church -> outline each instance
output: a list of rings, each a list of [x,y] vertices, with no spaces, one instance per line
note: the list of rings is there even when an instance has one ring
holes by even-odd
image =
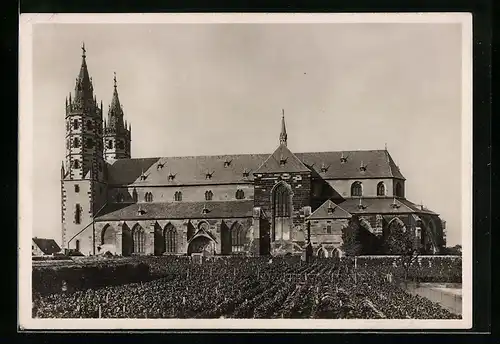
[[[86,51],[83,45],[82,61],[74,92],[66,98],[65,111],[66,133],[66,153],[61,168],[62,247],[88,255],[110,252],[116,255],[188,255],[199,253],[218,255],[264,255],[301,254],[307,245],[312,246],[313,254],[322,257],[342,256],[342,230],[355,220],[364,236],[383,242],[394,228],[410,229],[420,243],[424,254],[438,254],[445,245],[444,223],[436,213],[405,198],[405,178],[387,150],[320,152],[292,152],[287,147],[288,136],[283,114],[279,136],[277,131],[277,147],[270,147],[270,152],[264,154],[131,158],[132,125],[124,119],[124,111],[120,103],[115,75],[112,100],[105,119],[103,103],[96,100],[86,61]]]

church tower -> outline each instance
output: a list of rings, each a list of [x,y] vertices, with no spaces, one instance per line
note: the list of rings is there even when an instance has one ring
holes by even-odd
[[[61,168],[62,220],[62,248],[75,249],[85,254],[91,254],[93,250],[92,222],[94,214],[103,206],[106,196],[105,164],[103,155],[102,126],[102,101],[99,107],[93,92],[93,85],[87,67],[85,46],[82,44],[82,60],[79,74],[76,80],[74,96],[70,93],[65,105],[66,148],[65,159]],[[86,230],[89,226],[91,230]]]
[[[114,87],[112,100],[108,112],[107,122],[104,123],[104,155],[106,160],[123,159],[129,159],[131,156],[131,126],[130,123],[127,129],[127,123],[124,119],[124,115],[122,107],[120,103],[117,88],[116,72],[114,78]]]

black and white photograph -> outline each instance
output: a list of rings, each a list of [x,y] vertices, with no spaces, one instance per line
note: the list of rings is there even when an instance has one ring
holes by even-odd
[[[20,84],[19,323],[25,329],[357,329],[456,329],[472,327],[472,17],[468,14],[392,14],[27,14],[20,17]]]

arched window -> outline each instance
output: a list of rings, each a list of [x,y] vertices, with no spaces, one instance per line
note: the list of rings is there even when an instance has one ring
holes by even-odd
[[[133,230],[132,232],[133,246],[133,253],[144,253],[145,251],[145,235],[144,230],[140,225],[136,225]]]
[[[70,147],[70,142],[68,139],[66,142],[66,148],[69,149]]]
[[[240,189],[239,188],[236,192],[236,199],[244,199],[245,195],[244,197],[244,191]]]
[[[73,165],[75,169],[76,169],[80,168],[80,164],[78,159],[76,159],[73,161]]]
[[[78,121],[79,120],[75,119],[73,121],[73,129],[76,129],[74,130],[78,129],[79,123],[78,125]]]
[[[113,141],[112,140],[108,140],[107,144],[108,142],[107,147],[108,149],[112,149],[113,147]]]
[[[205,193],[205,200],[212,200],[213,196],[213,194],[211,190],[207,191]]]
[[[75,244],[76,250],[76,251],[80,252],[80,240],[76,240]]]
[[[92,148],[93,146],[93,140],[91,138],[87,138],[86,141],[86,145],[87,147]]]
[[[89,130],[93,129],[92,121],[90,120],[88,120],[87,123],[87,129]]]
[[[75,184],[74,187],[75,192],[78,193],[80,190],[80,188],[78,184]]]
[[[355,182],[351,185],[351,196],[355,197],[359,197],[362,196],[362,186],[361,182],[357,182],[359,181]]]
[[[134,187],[132,194],[134,202],[137,202],[138,200],[138,195],[136,190]]]
[[[73,146],[76,148],[78,148],[80,145],[79,137],[78,139],[76,136],[73,140]]]
[[[377,196],[385,196],[385,184],[383,182],[379,182],[377,185]]]
[[[110,225],[106,225],[106,226],[103,230],[101,236],[101,244],[103,245],[110,244],[115,245],[116,243],[116,234],[114,230]]]
[[[400,182],[396,182],[395,187],[395,194],[397,197],[401,197],[403,196],[403,192],[401,183]]]
[[[174,196],[174,200],[177,201],[182,201],[182,192],[178,191],[176,192],[175,192]]]
[[[75,206],[74,223],[76,224],[80,224],[81,222],[81,208],[80,204],[76,204]]]
[[[153,200],[153,196],[151,192],[147,192],[145,195],[145,201],[148,202],[152,202]]]
[[[274,216],[277,217],[289,217],[291,214],[291,199],[290,190],[283,184],[279,184],[274,190],[273,194]]]
[[[165,248],[167,253],[176,253],[177,251],[177,233],[176,229],[172,224],[168,224],[165,229],[164,235],[165,237]]]
[[[245,231],[242,225],[238,222],[237,222],[235,223],[234,223],[231,229],[232,253],[233,252],[240,252],[244,250],[245,238]]]
[[[124,149],[124,142],[121,140],[117,142],[118,148],[120,149]]]

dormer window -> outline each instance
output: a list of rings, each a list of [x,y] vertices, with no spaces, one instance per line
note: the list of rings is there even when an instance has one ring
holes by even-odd
[[[233,160],[225,160],[224,163],[224,167],[226,168],[230,166],[232,161]]]
[[[288,159],[282,156],[280,158],[280,166],[284,166],[286,164],[287,160]]]
[[[367,208],[367,206],[362,203],[362,199],[360,198],[358,206],[358,209],[363,210]]]
[[[157,170],[161,170],[164,166],[164,163],[158,163],[157,166]]]
[[[245,168],[243,172],[243,176],[244,178],[248,178],[249,176],[249,170],[248,170]]]
[[[397,203],[395,198],[394,198],[392,203],[391,204],[391,208],[396,209],[400,207],[401,206]]]
[[[323,162],[321,166],[321,171],[322,173],[326,173],[328,170],[329,166],[325,166],[327,165]]]
[[[173,181],[175,178],[175,174],[170,173],[168,177],[169,182],[170,181]]]
[[[139,208],[137,212],[139,214],[137,215],[142,215],[146,214],[146,211],[141,208]]]
[[[340,160],[342,164],[347,162],[347,157],[345,156],[344,155],[343,151],[340,159]]]
[[[367,167],[363,162],[362,160],[359,168],[359,169],[361,172],[365,172],[367,168]]]
[[[143,174],[141,174],[140,179],[141,181],[145,181],[147,179],[147,175]]]
[[[202,210],[202,214],[207,214],[211,211],[206,207],[206,204]]]
[[[205,176],[207,180],[210,180],[212,177],[214,172],[209,173],[211,172],[206,172]]]
[[[333,214],[335,209],[334,207],[330,205],[327,209],[327,213],[330,215],[331,215]]]

